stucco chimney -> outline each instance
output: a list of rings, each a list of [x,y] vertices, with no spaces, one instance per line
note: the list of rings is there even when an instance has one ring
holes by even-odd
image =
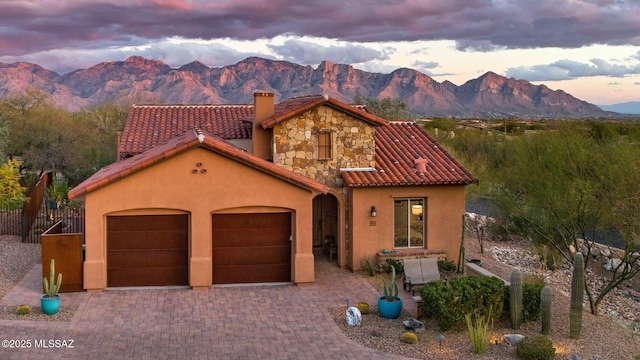
[[[264,120],[274,116],[274,92],[254,91],[254,117],[252,133],[253,154],[256,156],[266,160],[272,160],[271,145],[271,129],[265,129],[259,124]]]

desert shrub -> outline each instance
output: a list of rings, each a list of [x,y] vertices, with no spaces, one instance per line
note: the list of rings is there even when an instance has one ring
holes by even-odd
[[[444,271],[451,272],[456,270],[456,266],[454,262],[450,261],[440,260],[437,261],[438,265],[439,271]]]
[[[493,324],[489,316],[478,316],[477,313],[472,321],[471,314],[466,314],[465,318],[469,333],[470,340],[472,344],[474,354],[482,354],[484,353],[489,342],[489,337],[492,330]]]
[[[465,314],[475,313],[479,316],[489,317],[493,320],[502,313],[503,303],[503,282],[496,277],[482,276],[471,276],[450,279],[448,286],[443,280],[431,282],[422,287],[421,292],[422,301],[420,307],[424,315],[437,321],[438,328],[445,331],[451,328],[459,329],[465,325]]]
[[[409,344],[413,344],[417,343],[417,337],[415,333],[411,332],[404,332],[402,336],[402,341]]]
[[[541,335],[535,336],[527,336],[517,345],[516,352],[518,358],[525,360],[549,360],[555,358],[555,349],[551,340],[547,336]]]
[[[374,277],[375,275],[375,270],[368,257],[364,257],[361,264],[361,267],[363,267],[367,270],[368,274],[370,277]]]
[[[540,294],[544,285],[543,281],[539,279],[529,278],[525,284],[523,284],[523,312],[522,321],[525,322],[538,320],[540,313]],[[503,313],[508,314],[510,310],[509,299],[510,301],[510,295],[509,286],[505,285],[504,288],[504,296]]]
[[[391,274],[391,267],[395,267],[396,274],[399,274],[404,273],[404,265],[402,261],[403,260],[393,259],[386,259],[386,264],[387,272]]]

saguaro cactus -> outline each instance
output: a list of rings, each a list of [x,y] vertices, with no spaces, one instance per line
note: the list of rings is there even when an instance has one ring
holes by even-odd
[[[584,287],[584,260],[581,252],[574,253],[574,259],[573,263],[574,267],[572,277],[571,297],[570,314],[570,338],[578,339],[580,336],[582,324],[583,303]]]
[[[553,298],[553,293],[552,288],[548,286],[544,286],[541,292],[541,304],[540,302],[541,310],[541,318],[542,328],[541,333],[544,335],[549,335],[551,322],[551,306]]]
[[[509,300],[511,320],[511,324],[513,329],[519,329],[522,322],[523,301],[522,299],[523,289],[522,276],[520,270],[517,268],[513,268],[510,275],[510,295]]]

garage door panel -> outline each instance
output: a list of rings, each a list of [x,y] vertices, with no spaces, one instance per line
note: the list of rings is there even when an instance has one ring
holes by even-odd
[[[108,226],[110,231],[139,231],[162,230],[173,230],[178,228],[183,229],[188,227],[188,215],[142,215],[140,216],[109,216],[109,222]]]
[[[138,232],[125,232],[109,233],[109,250],[132,249],[156,249],[160,248],[165,249],[175,249],[186,248],[188,237],[182,229],[181,231],[160,231]]]
[[[171,268],[184,267],[188,260],[188,253],[186,249],[184,250],[163,250],[151,252],[143,250],[139,251],[132,250],[126,251],[112,251],[108,252],[108,260],[111,268],[152,268],[173,267]]]
[[[261,213],[259,214],[212,214],[212,242],[213,284],[234,283],[291,282],[291,213]]]
[[[290,218],[289,213],[253,213],[251,214],[215,214],[213,218],[213,227],[217,229],[246,229],[247,220],[250,220],[252,228],[290,227]]]
[[[125,216],[108,216],[107,221],[107,286],[155,286],[188,285],[188,262],[189,218],[187,214],[182,215],[147,215]]]
[[[282,264],[290,261],[290,247],[271,247],[269,248],[248,249],[246,248],[218,248],[214,249],[213,255],[217,265],[229,265],[274,264]]]
[[[166,268],[141,268],[133,269],[129,268],[119,269],[110,269],[107,280],[110,287],[148,286],[188,285],[188,278],[181,274],[186,274],[183,268]]]
[[[289,240],[290,236],[290,227],[285,228],[273,228],[251,229],[245,229],[241,230],[237,229],[232,229],[221,230],[215,229],[214,237],[220,247],[248,247],[271,246],[277,245]]]
[[[255,283],[278,282],[290,282],[290,266],[284,265],[275,265],[253,265],[214,267],[213,272],[213,284],[236,283]]]

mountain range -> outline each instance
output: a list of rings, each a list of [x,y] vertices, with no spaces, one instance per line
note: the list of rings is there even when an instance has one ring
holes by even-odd
[[[254,90],[274,91],[277,101],[296,96],[323,93],[349,104],[357,94],[367,98],[399,98],[406,102],[410,111],[426,117],[495,118],[580,118],[613,117],[617,114],[605,111],[597,106],[576,98],[561,90],[552,90],[544,85],[534,85],[527,81],[503,77],[490,71],[459,86],[448,81],[438,82],[420,72],[405,68],[398,69],[389,74],[366,72],[347,65],[323,61],[317,68],[281,61],[252,57],[224,67],[210,67],[198,61],[174,68],[160,61],[134,56],[122,61],[106,62],[62,75],[31,63],[0,63],[0,98],[22,92],[26,89],[37,89],[46,93],[54,103],[72,112],[98,103],[126,98],[137,103],[194,103],[235,104],[252,103]]]
[[[632,101],[630,102],[626,102],[617,104],[609,105],[600,105],[599,107],[606,111],[609,111],[624,114],[640,114],[640,101]]]

